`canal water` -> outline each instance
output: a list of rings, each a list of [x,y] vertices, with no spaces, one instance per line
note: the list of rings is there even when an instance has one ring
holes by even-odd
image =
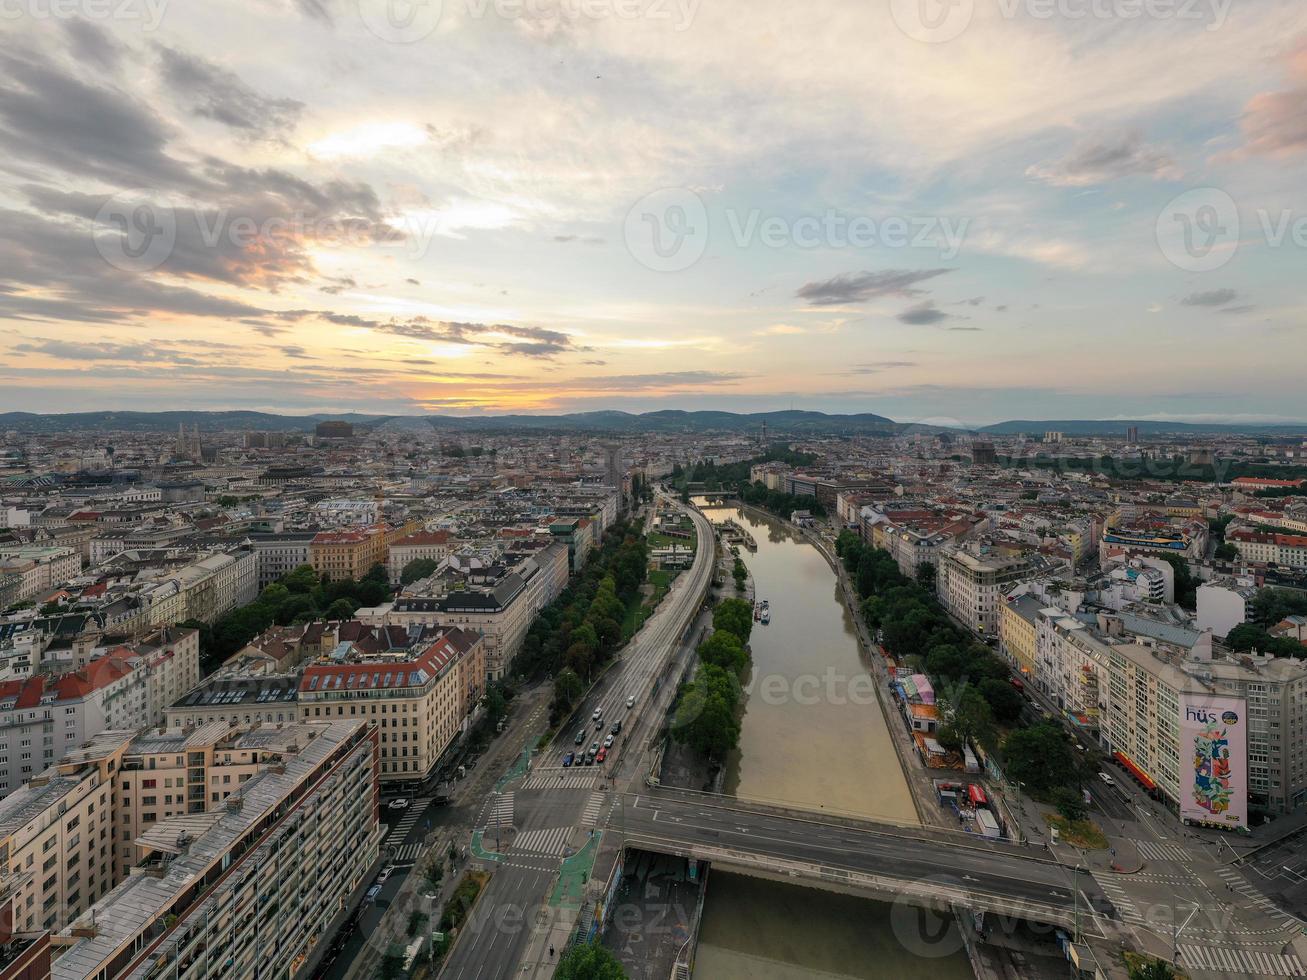
[[[861,654],[850,612],[841,600],[837,577],[819,551],[778,521],[735,509],[711,508],[704,513],[716,524],[731,517],[749,530],[757,543],[757,552],[740,551],[754,579],[756,598],[770,602],[770,625],[755,623],[750,641],[753,668],[747,678],[740,747],[728,761],[724,792],[738,796],[916,824],[916,812],[874,689],[875,680]]]
[[[758,550],[740,552],[755,581],[756,598],[769,600],[771,624],[755,624],[751,638],[752,666],[746,685],[739,750],[728,761],[724,791],[738,796],[839,813],[916,823],[916,812],[863,656],[834,572],[817,549],[776,520],[732,508],[708,508],[703,511],[715,524],[732,518],[752,533]],[[694,972],[695,980],[817,980],[821,978],[895,978],[899,980],[970,980],[973,975],[954,929],[923,944],[916,913],[860,898],[782,883],[713,872],[710,876]]]

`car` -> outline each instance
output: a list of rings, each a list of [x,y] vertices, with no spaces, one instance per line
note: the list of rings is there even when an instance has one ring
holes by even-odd
[[[365,902],[374,902],[381,889],[381,885],[375,884],[368,889],[368,890],[365,894]]]
[[[1101,781],[1108,786],[1114,786],[1115,782],[1114,778],[1106,772],[1100,771],[1098,775]]]
[[[626,707],[629,709],[634,707],[636,699],[634,695],[632,695],[627,698],[626,703]]]
[[[588,729],[583,728],[578,731],[574,739],[574,744],[578,745],[582,745],[585,741],[588,734]]]
[[[611,734],[614,735],[620,734],[622,730],[622,722],[619,720],[613,724],[610,730]]]
[[[562,759],[562,766],[565,768],[571,767],[575,759],[575,753],[569,751]]]
[[[593,755],[597,753],[601,747],[600,743],[596,739],[591,745],[588,751],[588,754]]]
[[[605,761],[607,753],[607,748],[601,748],[596,757],[596,762],[601,764]]]
[[[401,810],[407,808],[410,804],[410,800],[407,798],[398,798],[391,800],[388,804],[388,809],[395,810]]]
[[[584,757],[584,765],[589,766],[594,764],[595,756],[593,753],[587,753]]]
[[[375,884],[380,885],[385,883],[394,871],[394,866],[385,866],[378,875]]]
[[[601,720],[603,713],[603,708],[597,708],[592,715],[592,719],[597,722]]]
[[[614,736],[610,734],[604,739],[604,748],[610,748],[614,741]]]

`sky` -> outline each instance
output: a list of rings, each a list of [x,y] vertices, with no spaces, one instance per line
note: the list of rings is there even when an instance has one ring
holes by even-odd
[[[1290,0],[594,0],[0,0],[0,411],[227,409],[460,415],[675,409],[869,411],[903,421],[980,424],[1009,419],[1125,418],[1259,422],[1306,421],[1307,3]]]

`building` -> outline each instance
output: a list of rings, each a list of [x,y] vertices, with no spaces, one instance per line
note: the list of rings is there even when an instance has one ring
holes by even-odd
[[[1032,565],[1025,557],[1003,556],[985,544],[973,543],[966,547],[946,552],[939,556],[937,567],[937,591],[942,604],[953,617],[970,629],[985,636],[997,636],[1001,608],[1005,603],[1005,593],[1018,581],[1031,573]]]
[[[213,674],[165,708],[165,723],[169,728],[203,726],[216,722],[233,726],[261,723],[269,725],[283,724],[299,718],[298,699],[299,676],[295,674],[279,675]]]
[[[1036,627],[1039,612],[1043,605],[1037,597],[1029,594],[1008,597],[1000,608],[999,623],[999,650],[1013,668],[1029,683],[1034,683],[1038,677]]]
[[[234,978],[291,977],[315,963],[323,943],[345,917],[370,878],[378,857],[377,729],[361,719],[342,719],[318,726],[307,744],[250,778],[215,810],[162,820],[135,840],[146,857],[133,873],[60,932],[55,941],[68,947],[51,968],[55,980],[172,978],[186,980],[222,976]]]
[[[17,586],[12,596],[5,596],[5,604],[24,601],[42,596],[78,575],[81,570],[82,558],[79,552],[69,547],[31,545],[33,546],[0,546],[0,578],[10,573],[17,577]]]
[[[1198,630],[1210,630],[1217,639],[1224,639],[1233,628],[1247,621],[1249,611],[1257,590],[1251,580],[1237,580],[1226,578],[1200,584],[1197,589],[1196,615]]]
[[[354,436],[354,428],[351,422],[339,420],[327,420],[318,423],[315,428],[315,436],[319,439],[348,439]]]
[[[422,531],[399,538],[390,546],[388,560],[389,579],[392,585],[399,584],[404,567],[411,561],[422,559],[441,561],[451,552],[451,534],[447,531]]]
[[[972,459],[974,465],[996,465],[997,458],[994,444],[987,440],[975,440],[971,443]]]
[[[1212,656],[1210,637],[1186,652],[1160,644],[1121,644],[1110,646],[1107,707],[1103,736],[1109,750],[1145,786],[1185,813],[1192,794],[1195,748],[1186,720],[1187,707],[1215,704],[1228,719],[1228,728],[1240,734],[1229,746],[1228,768],[1235,780],[1230,810],[1202,821],[1228,827],[1239,816],[1240,796],[1246,792],[1246,806],[1272,814],[1285,814],[1307,801],[1307,762],[1301,749],[1307,732],[1307,663],[1289,658]]]
[[[451,628],[411,658],[363,657],[344,662],[314,664],[305,668],[299,682],[298,697],[301,718],[305,721],[365,717],[379,728],[379,779],[389,783],[419,783],[430,775],[446,749],[466,727],[485,690],[485,644],[478,634]]]
[[[255,555],[256,561],[258,590],[262,589],[287,575],[298,567],[311,564],[311,544],[317,532],[302,531],[252,535],[247,540]]]
[[[1307,568],[1307,535],[1300,535],[1276,533],[1262,533],[1242,528],[1227,531],[1226,541],[1234,545],[1240,557],[1245,561],[1298,568]]]

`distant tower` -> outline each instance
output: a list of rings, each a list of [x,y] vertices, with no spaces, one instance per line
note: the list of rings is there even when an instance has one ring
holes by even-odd
[[[767,425],[766,420],[764,419],[761,426],[761,445],[764,450],[768,447]]]
[[[623,471],[620,445],[613,443],[607,443],[603,445],[605,483],[616,488],[620,491],[623,485]]]

